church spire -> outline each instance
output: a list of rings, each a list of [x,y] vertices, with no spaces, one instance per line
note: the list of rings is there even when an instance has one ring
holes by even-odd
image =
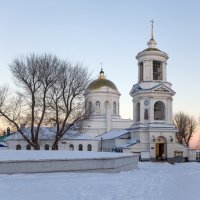
[[[150,41],[146,44],[150,47],[148,48],[155,48],[157,43],[156,42],[154,39],[154,23],[153,19],[149,22],[151,22],[151,36]]]

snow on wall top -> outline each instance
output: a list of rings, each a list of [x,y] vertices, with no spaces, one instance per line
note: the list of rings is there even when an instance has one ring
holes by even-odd
[[[122,153],[124,154],[119,153],[103,152],[95,152],[89,151],[91,152],[85,151],[68,151],[64,150],[52,151],[47,151],[43,150],[37,151],[31,151],[23,150],[19,151],[15,150],[3,150],[1,151],[0,152],[0,160],[3,161],[7,161],[26,160],[40,160],[59,159],[76,159],[101,158],[111,158],[122,157],[133,156],[133,154],[127,153]]]

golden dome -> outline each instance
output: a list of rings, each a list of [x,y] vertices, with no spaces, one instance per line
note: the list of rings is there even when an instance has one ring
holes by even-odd
[[[95,90],[100,88],[103,87],[108,87],[110,88],[118,91],[116,85],[111,81],[105,78],[103,70],[101,68],[101,71],[100,71],[98,79],[95,80],[91,82],[87,88],[87,89],[91,90]]]
[[[117,90],[117,88],[113,82],[107,79],[97,79],[93,81],[89,84],[89,85],[87,89],[93,90],[98,89],[102,87],[106,87],[105,86],[115,90]]]

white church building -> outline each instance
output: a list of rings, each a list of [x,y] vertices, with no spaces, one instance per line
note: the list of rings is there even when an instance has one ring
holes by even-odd
[[[84,123],[83,129],[83,133],[89,134],[89,135],[94,137],[106,132],[108,132],[112,130],[117,130],[129,127],[132,125],[133,121],[129,119],[122,119],[119,112],[120,108],[119,105],[120,107],[119,99],[121,94],[119,92],[115,84],[111,81],[105,78],[104,71],[101,69],[99,76],[96,80],[92,81],[87,88],[85,95],[86,106],[86,110],[90,110],[91,116],[89,120]]]
[[[151,37],[148,43],[147,42],[148,47],[137,54],[136,58],[138,61],[138,83],[134,84],[130,92],[133,103],[133,120],[127,119],[122,119],[119,112],[120,108],[120,93],[114,83],[106,78],[102,69],[101,70],[97,79],[91,82],[87,88],[85,95],[86,108],[91,114],[91,118],[84,122],[83,127],[81,132],[62,139],[59,145],[59,149],[73,150],[106,151],[128,152],[137,153],[144,155],[152,160],[173,160],[177,158],[189,157],[189,152],[188,148],[177,143],[175,135],[177,131],[173,123],[173,108],[172,104],[175,93],[172,88],[172,84],[167,81],[167,65],[168,55],[156,47],[156,42],[153,35],[153,25],[152,23]],[[16,149],[20,144],[21,149],[27,149],[27,144],[20,135],[17,133],[7,137],[7,144],[9,149]],[[45,138],[45,135],[41,140],[41,149],[44,149],[47,144],[51,147],[51,138]]]

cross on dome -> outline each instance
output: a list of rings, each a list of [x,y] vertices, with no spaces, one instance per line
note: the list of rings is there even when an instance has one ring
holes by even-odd
[[[99,74],[99,79],[105,79],[105,77],[104,72],[102,66],[103,68],[103,63],[101,61],[100,66],[101,64],[101,70]]]

